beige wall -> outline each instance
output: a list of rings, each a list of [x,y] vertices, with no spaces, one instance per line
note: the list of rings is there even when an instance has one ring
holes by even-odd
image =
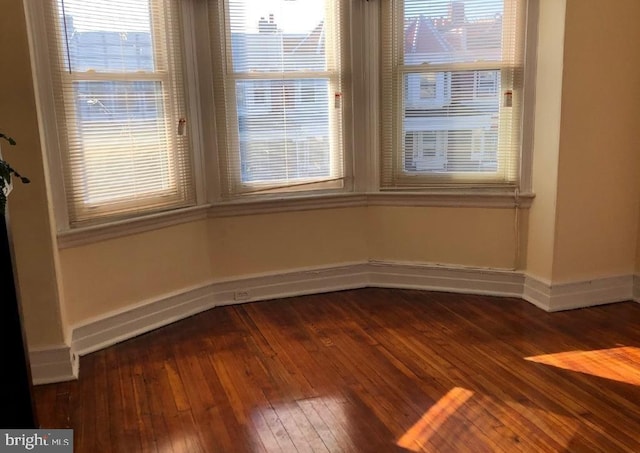
[[[77,325],[115,310],[214,280],[314,267],[365,261],[369,259],[437,263],[507,269],[513,268],[517,259],[514,209],[486,209],[361,207],[207,219],[129,236],[61,250],[60,257],[64,280],[66,311],[70,325]],[[522,230],[526,225],[526,215],[521,214],[519,221]]]
[[[530,212],[527,273],[555,284],[618,275],[627,275],[640,268],[640,252],[637,248],[640,183],[637,172],[640,167],[640,117],[637,113],[640,103],[640,55],[636,49],[640,38],[640,3],[635,0],[617,0],[613,3],[596,0],[566,0],[566,20],[561,21],[565,1],[542,1],[537,96],[537,108],[534,154],[534,190],[537,195]],[[554,46],[554,42],[561,42],[564,34],[564,46]]]
[[[153,231],[61,250],[60,256],[65,292],[65,307],[70,325],[162,295],[204,282],[211,278],[211,266],[207,249],[207,231],[206,220],[174,226]]]
[[[29,344],[41,346],[57,345],[63,343],[64,337],[59,307],[58,278],[56,271],[56,256],[47,200],[45,174],[40,144],[35,100],[32,80],[26,27],[22,2],[18,0],[3,0],[0,17],[0,131],[14,137],[18,144],[15,148],[3,145],[3,155],[17,169],[33,181],[28,185],[14,184],[15,188],[9,199],[10,219],[24,320]]]
[[[582,280],[613,275],[626,275],[634,272],[638,229],[640,149],[640,29],[640,2],[636,0],[617,0],[613,3],[599,0],[569,0],[567,6],[561,134],[558,172],[557,211],[557,224],[553,278],[555,282]]]
[[[374,260],[392,260],[425,263],[432,263],[505,269],[519,268],[518,258],[516,224],[523,230],[526,224],[524,216],[517,220],[513,209],[394,207],[370,207],[368,211],[368,246],[370,258]]]
[[[134,304],[215,280],[344,263],[361,262],[370,259],[436,263],[507,269],[513,268],[517,259],[514,209],[487,209],[362,207],[218,218],[208,219],[129,236],[61,250],[60,257],[64,277],[65,303],[69,324],[75,325]],[[522,229],[526,226],[526,215],[521,215],[519,221]]]
[[[267,273],[291,269],[362,261],[367,260],[365,213],[365,208],[333,209],[211,219],[209,225],[209,254],[212,262],[213,278],[225,278],[258,273]]]
[[[201,285],[217,279],[240,277],[260,273],[271,273],[299,268],[367,260],[362,207],[208,219],[62,250],[60,256],[64,276],[65,302],[69,324],[75,325],[116,310],[193,286]]]

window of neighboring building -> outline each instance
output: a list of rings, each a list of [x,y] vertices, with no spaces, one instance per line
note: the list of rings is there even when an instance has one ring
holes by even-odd
[[[213,39],[214,89],[217,116],[219,153],[222,197],[229,198],[243,194],[324,189],[340,189],[344,187],[345,168],[343,130],[344,115],[342,101],[345,93],[341,36],[342,2],[338,0],[313,1],[309,0],[256,2],[252,0],[210,1],[210,27]],[[237,100],[246,97],[245,92],[251,92],[254,103],[242,103]],[[270,108],[263,108],[266,102]]]
[[[385,0],[383,4],[382,37],[383,54],[382,71],[382,189],[455,186],[518,187],[521,136],[520,129],[522,107],[523,65],[526,0]]]
[[[195,201],[190,148],[187,132],[179,131],[180,119],[185,117],[185,108],[179,23],[176,2],[168,0],[132,0],[125,2],[112,2],[92,0],[58,0],[46,3],[46,11],[58,135],[69,225],[78,226],[150,212],[192,205]]]
[[[474,94],[476,98],[495,98],[500,91],[500,71],[495,70],[493,71],[474,71]]]
[[[404,168],[406,172],[421,172],[431,170],[446,170],[447,162],[446,154],[447,148],[447,134],[441,131],[412,131],[405,134]]]
[[[450,74],[443,72],[425,72],[423,73],[411,73],[406,75],[404,103],[406,108],[410,109],[429,108],[441,107],[445,105],[449,102],[450,84]]]

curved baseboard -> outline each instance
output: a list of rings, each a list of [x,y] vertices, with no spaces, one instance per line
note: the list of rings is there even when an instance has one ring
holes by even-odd
[[[214,281],[148,300],[120,311],[116,311],[73,327],[70,346],[62,345],[30,352],[33,380],[37,384],[69,380],[78,377],[78,356],[99,350],[217,306],[368,287],[400,288],[513,297],[522,298],[546,311],[566,310],[640,298],[640,278],[631,276],[610,277],[580,282],[553,284],[518,271],[489,269],[389,261],[367,261],[299,269],[284,272],[254,275],[233,279]]]

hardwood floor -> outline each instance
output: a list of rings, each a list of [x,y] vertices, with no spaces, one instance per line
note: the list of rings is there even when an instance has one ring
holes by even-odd
[[[545,313],[522,300],[404,290],[364,289],[217,308],[82,358],[79,381],[36,387],[38,416],[43,427],[75,429],[75,452],[136,452],[392,452],[421,451],[450,452],[518,451],[535,452],[640,452],[640,305],[632,302],[552,314]]]

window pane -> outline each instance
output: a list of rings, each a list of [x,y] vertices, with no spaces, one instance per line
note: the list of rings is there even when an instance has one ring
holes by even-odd
[[[125,82],[83,82],[74,83],[76,106],[78,138],[80,142],[82,165],[77,167],[74,176],[77,184],[83,185],[84,202],[89,204],[155,195],[175,184],[172,168],[172,160],[166,133],[166,124],[164,116],[162,83],[147,81]]]
[[[406,74],[404,78],[404,110],[403,125],[404,137],[403,164],[405,172],[495,172],[497,165],[498,129],[499,125],[500,99],[497,87],[500,83],[500,71],[454,71],[452,72],[431,72]]]
[[[316,0],[269,0],[229,0],[233,62],[234,71],[239,72],[257,71],[261,72],[284,71],[322,71],[326,69],[325,46],[325,2]]]
[[[237,82],[236,89],[238,108],[238,129],[240,147],[241,179],[243,183],[266,181],[291,181],[302,178],[325,177],[330,176],[329,103],[329,79],[287,79],[285,80],[254,80]]]
[[[95,122],[105,123],[109,122],[126,124],[131,121],[140,119],[151,120],[161,119],[164,115],[162,102],[163,96],[161,83],[152,81],[104,82],[85,82],[75,82],[75,95],[78,119],[81,126]]]
[[[502,20],[505,0],[404,0],[404,59],[406,64],[488,61],[500,61],[502,57]]]
[[[66,63],[71,71],[78,72],[92,71],[103,72],[153,71],[155,67],[151,34],[151,19],[148,0],[132,0],[107,2],[99,0],[66,0],[59,3],[59,13],[62,18],[63,38],[67,38],[64,47]]]

